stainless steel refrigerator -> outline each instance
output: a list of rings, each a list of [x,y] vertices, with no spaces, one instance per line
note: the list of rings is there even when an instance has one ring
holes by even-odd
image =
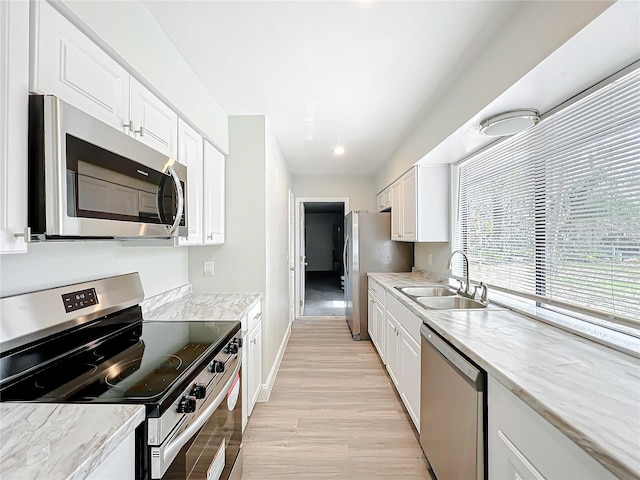
[[[413,264],[413,250],[414,244],[410,242],[391,241],[391,213],[372,213],[355,211],[345,215],[345,241],[343,255],[345,270],[345,281],[344,285],[346,318],[354,340],[365,340],[370,338],[368,332],[368,292],[367,272],[402,272],[411,271]]]

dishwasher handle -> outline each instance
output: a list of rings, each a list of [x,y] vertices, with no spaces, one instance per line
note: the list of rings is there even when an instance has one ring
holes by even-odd
[[[422,324],[420,331],[423,343],[428,342],[438,354],[462,376],[470,385],[474,387],[476,391],[485,391],[485,372],[477,368],[472,364],[460,353],[456,349],[452,347],[434,331],[426,325]]]

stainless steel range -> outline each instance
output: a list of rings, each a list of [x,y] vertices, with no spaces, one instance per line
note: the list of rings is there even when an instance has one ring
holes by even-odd
[[[5,401],[143,404],[146,408],[146,421],[136,433],[136,477],[141,480],[154,479],[223,479],[240,478],[242,474],[242,414],[240,322],[198,322],[144,321],[139,304],[144,295],[139,277],[136,273],[0,299],[0,352],[0,400]]]

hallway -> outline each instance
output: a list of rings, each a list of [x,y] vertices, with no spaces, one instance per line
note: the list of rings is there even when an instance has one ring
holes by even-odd
[[[373,346],[369,341],[352,342],[346,322],[340,319],[301,319],[293,323],[291,336],[269,402],[256,404],[244,435],[244,480],[293,480],[404,479],[428,479],[427,464],[418,442],[417,437]]]
[[[340,276],[337,272],[309,271],[306,278],[304,317],[337,316],[345,317],[344,291],[340,288]]]

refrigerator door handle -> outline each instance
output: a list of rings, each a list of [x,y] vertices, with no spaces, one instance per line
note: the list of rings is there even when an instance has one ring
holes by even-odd
[[[345,277],[348,277],[349,273],[349,269],[347,261],[347,253],[348,243],[350,238],[349,234],[347,234],[344,245],[343,250],[343,263],[345,271]]]

